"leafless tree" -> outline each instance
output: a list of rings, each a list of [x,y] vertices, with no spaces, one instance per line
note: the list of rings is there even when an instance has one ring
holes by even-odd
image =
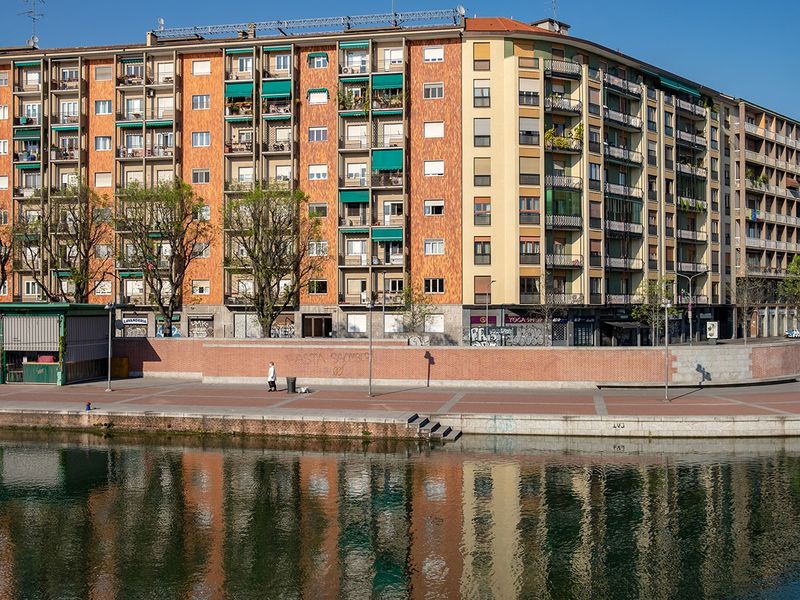
[[[634,319],[651,327],[651,345],[656,346],[658,333],[664,325],[664,301],[673,301],[672,285],[674,280],[666,277],[657,279],[647,279],[642,282],[638,295],[642,296],[642,302],[631,309],[631,315]],[[680,310],[673,306],[667,311],[670,316],[678,315]]]
[[[744,275],[736,277],[735,287],[732,291],[734,304],[738,309],[742,317],[744,343],[747,344],[748,338],[748,332],[753,314],[756,313],[756,329],[758,332],[758,321],[757,310],[767,302],[769,295],[769,286],[764,278],[755,276],[745,271]]]

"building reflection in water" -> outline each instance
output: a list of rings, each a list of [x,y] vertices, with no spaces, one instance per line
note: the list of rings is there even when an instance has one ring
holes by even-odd
[[[716,598],[749,593],[799,579],[800,545],[800,451],[791,441],[719,443],[685,453],[679,442],[613,454],[586,442],[586,448],[561,447],[531,439],[499,442],[491,438],[465,439],[459,447],[432,449],[415,446],[282,442],[264,446],[258,441],[220,442],[214,447],[183,439],[177,444],[98,439],[90,436],[6,434],[0,440],[0,598],[276,598]]]

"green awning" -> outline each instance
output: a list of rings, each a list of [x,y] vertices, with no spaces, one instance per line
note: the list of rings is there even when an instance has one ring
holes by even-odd
[[[26,162],[24,163],[18,163],[14,166],[18,169],[23,170],[40,170],[40,162]]]
[[[127,121],[125,122],[117,122],[116,125],[119,128],[142,128],[142,121]]]
[[[52,127],[54,131],[76,131],[79,129],[78,125],[56,125]]]
[[[147,121],[145,125],[147,127],[172,127],[174,121],[170,120],[156,120],[154,121]]]
[[[173,313],[172,317],[171,318],[172,322],[179,322],[181,319],[181,313]],[[166,319],[161,315],[156,315],[155,320],[158,322],[162,322]]]
[[[309,95],[313,93],[320,93],[324,92],[327,93],[329,89],[325,88],[310,88],[307,93],[307,95]]]
[[[244,48],[229,48],[225,50],[225,55],[248,54],[252,54],[254,49],[253,47],[248,47]]]
[[[261,96],[265,98],[270,98],[291,97],[292,83],[290,79],[284,79],[282,80],[271,80],[262,82]]]
[[[403,110],[395,110],[397,109],[387,110],[375,109],[373,112],[382,116],[395,115],[402,115]]]
[[[235,83],[227,83],[225,86],[225,98],[241,98],[252,97],[254,86],[253,82],[239,82]]]
[[[341,82],[345,84],[356,83],[369,82],[369,77],[363,76],[357,77],[350,77],[342,78]]]
[[[393,73],[389,74],[385,74],[373,75],[372,80],[372,89],[401,89],[403,86],[403,77],[402,73]]]
[[[349,42],[343,42],[338,46],[342,49],[369,49],[369,41],[351,41]]]
[[[376,241],[403,241],[403,233],[402,228],[373,228],[372,233],[372,239]]]
[[[291,119],[291,114],[266,114],[262,116],[264,120],[287,120]]]
[[[690,95],[699,99],[701,96],[700,92],[694,88],[683,84],[670,78],[664,76],[660,76],[660,81],[663,86],[676,91],[688,93]]]
[[[120,278],[139,278],[143,277],[143,272],[141,271],[129,271],[125,272],[120,272],[119,275]]]
[[[21,61],[19,62],[15,62],[14,65],[16,67],[37,67],[41,65],[41,61]]]
[[[368,190],[343,190],[339,192],[339,200],[343,203],[369,203],[370,196]]]
[[[142,63],[143,61],[143,57],[139,56],[140,57],[124,57],[120,59],[120,62],[125,64],[130,63]]]
[[[398,171],[403,169],[403,149],[386,149],[384,150],[374,150],[372,156],[372,171]]]
[[[254,116],[251,115],[247,116],[226,116],[224,120],[227,122],[247,122],[252,121],[253,117]]]
[[[292,47],[290,46],[292,45],[286,45],[282,46],[265,47],[263,52],[284,51],[290,51]]]
[[[323,57],[328,58],[328,53],[326,52],[312,52],[308,54],[308,59],[311,59],[319,57]]]
[[[63,278],[71,276],[71,272],[67,270],[60,270],[58,271],[57,272],[57,277]]]
[[[345,117],[361,116],[365,115],[367,111],[366,110],[362,110],[360,111],[344,111],[340,113],[340,116]]]
[[[41,138],[41,128],[36,128],[34,129],[18,129],[14,131],[13,138],[15,140],[37,140]]]
[[[342,228],[342,233],[347,234],[365,234],[369,232],[369,228]]]

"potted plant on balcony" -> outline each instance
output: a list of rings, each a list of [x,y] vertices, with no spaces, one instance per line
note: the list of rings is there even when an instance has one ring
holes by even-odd
[[[583,122],[579,123],[573,128],[571,136],[573,140],[575,140],[581,143],[583,142],[584,129]]]

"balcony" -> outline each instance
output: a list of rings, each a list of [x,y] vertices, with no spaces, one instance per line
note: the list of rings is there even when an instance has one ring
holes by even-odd
[[[701,200],[689,197],[680,194],[677,199],[677,208],[680,209],[691,212],[704,212],[708,209],[708,204],[705,200]]]
[[[689,304],[698,305],[707,305],[709,302],[708,296],[704,295],[697,295],[691,296],[685,291],[678,294],[677,301],[678,304],[689,305]]]
[[[700,273],[704,273],[708,271],[707,265],[703,263],[694,262],[678,261],[677,266],[677,271],[684,272]]]
[[[522,265],[539,265],[541,257],[540,254],[519,254],[519,263]]]
[[[245,295],[239,294],[225,294],[224,299],[225,305],[233,306],[252,305],[252,298]]]
[[[51,149],[50,154],[50,161],[71,161],[78,160],[80,154],[80,150],[72,149],[57,148],[55,149]]]
[[[640,98],[642,94],[642,87],[638,84],[604,72],[603,80],[607,86],[614,90],[633,97]]]
[[[522,211],[519,214],[519,221],[520,225],[540,225],[540,212]]]
[[[224,154],[239,154],[252,153],[253,151],[254,145],[252,141],[226,141],[224,145]]]
[[[559,215],[545,215],[545,224],[548,229],[582,229],[582,216],[578,215]]]
[[[365,267],[369,265],[368,256],[365,252],[362,254],[339,254],[339,266],[352,266]],[[368,241],[365,239],[361,241]]]
[[[546,266],[549,267],[574,268],[583,268],[583,256],[576,254],[548,253],[546,256]]]
[[[340,138],[339,143],[339,148],[342,150],[359,150],[368,149],[370,146],[368,136],[348,136]]]
[[[643,224],[607,218],[605,221],[605,229],[610,232],[617,232],[626,234],[643,235]]]
[[[577,190],[582,190],[582,178],[564,175],[547,174],[545,178],[545,183],[546,187],[562,189]]]
[[[59,124],[64,125],[75,125],[79,124],[80,119],[80,115],[71,113],[57,113],[51,116],[51,125],[55,125]]]
[[[127,148],[122,146],[117,149],[117,157],[121,159],[142,158],[170,158],[174,156],[175,152],[174,146],[159,146],[135,147]]]
[[[376,133],[373,137],[373,148],[383,148],[402,147],[406,141],[402,134],[390,134]]]
[[[707,169],[703,167],[699,166],[694,166],[690,164],[686,163],[678,162],[676,169],[679,172],[685,174],[702,178],[707,178]]]
[[[286,153],[291,152],[293,144],[291,138],[287,135],[281,135],[280,137],[274,132],[268,132],[264,137],[262,148],[262,152],[267,153]]]
[[[644,300],[643,296],[638,294],[628,294],[608,293],[606,296],[606,303],[612,305],[620,305],[641,304]]]
[[[225,104],[225,117],[252,117],[254,113],[253,102],[234,102]]]
[[[402,172],[387,172],[382,171],[378,172],[373,172],[372,177],[372,187],[401,187],[404,182],[404,178]]]
[[[290,115],[292,111],[291,100],[271,100],[266,103],[266,106],[262,105],[262,110],[265,115]]]
[[[546,76],[564,77],[574,79],[581,79],[582,69],[580,64],[569,60],[561,59],[544,59],[544,71]]]
[[[123,305],[136,306],[145,306],[149,304],[146,302],[144,294],[136,294],[134,295],[120,295],[119,298],[118,303]]]
[[[539,294],[527,293],[520,293],[520,304],[540,304],[540,298],[541,298]]]
[[[676,236],[678,239],[690,241],[703,242],[707,242],[707,233],[702,231],[698,231],[678,228],[676,231]]]
[[[643,157],[641,153],[637,151],[622,147],[613,145],[606,143],[604,146],[604,155],[609,159],[629,163],[638,164],[642,164]]]
[[[143,120],[144,116],[143,112],[139,111],[131,111],[123,113],[116,113],[116,122],[139,122]]]
[[[545,138],[545,149],[549,151],[560,152],[574,152],[578,153],[582,152],[583,145],[582,140],[563,136],[554,136],[551,138]]]
[[[705,138],[701,135],[687,131],[681,130],[676,131],[676,137],[679,141],[687,143],[694,146],[706,147],[707,143]]]
[[[13,196],[17,198],[24,198],[26,199],[31,198],[38,197],[40,188],[36,187],[13,187]]]
[[[365,175],[347,175],[347,176],[339,178],[339,187],[344,188],[363,188],[369,186],[369,177]]]
[[[397,93],[395,94],[382,94],[380,95],[374,94],[372,100],[372,110],[383,110],[396,109],[401,110],[403,107],[403,97],[402,93]]]
[[[13,158],[15,162],[39,162],[41,159],[41,153],[37,150],[29,150],[25,151],[15,152],[14,151]]]
[[[611,195],[641,199],[643,198],[643,192],[641,188],[633,187],[620,184],[609,183],[607,182],[604,186],[605,193]]]
[[[563,113],[580,115],[582,110],[582,105],[581,101],[572,100],[572,99],[559,96],[550,96],[545,99],[544,104],[544,108],[546,112]]]
[[[641,259],[622,257],[616,257],[606,256],[606,268],[613,270],[643,270],[643,260]]]
[[[226,71],[225,77],[226,81],[248,81],[253,80],[253,70],[244,71],[240,71],[236,69],[231,70]]]
[[[642,129],[642,119],[636,116],[630,115],[605,107],[604,110],[604,119],[624,128],[639,131]]]
[[[38,126],[42,125],[43,118],[39,115],[34,115],[32,116],[23,116],[15,117],[13,122],[14,126]]]
[[[675,106],[681,111],[695,118],[705,120],[707,112],[706,108],[702,106],[681,99],[675,98]]]
[[[551,303],[561,305],[581,305],[584,301],[584,295],[579,293],[554,293],[552,294],[547,294],[547,298]]]
[[[78,91],[80,84],[80,79],[59,79],[51,82],[50,90],[54,92],[73,91]]]
[[[143,73],[134,73],[121,76],[117,78],[117,86],[142,86],[144,83],[144,77]]]

